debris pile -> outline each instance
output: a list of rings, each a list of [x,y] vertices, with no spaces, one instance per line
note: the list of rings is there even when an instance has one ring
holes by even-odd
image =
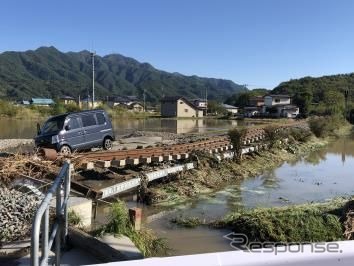
[[[6,157],[0,157],[0,183],[6,185],[7,185],[16,179],[21,177],[21,175],[29,176],[34,178],[41,179],[45,178],[49,179],[53,179],[57,174],[60,168],[60,161],[54,161],[56,162],[41,160],[37,157],[33,156],[29,156],[16,154]]]
[[[18,191],[14,189],[10,189],[5,187],[0,187],[0,243],[18,240],[28,237],[30,233],[33,216],[35,212],[40,201],[40,197],[36,195],[27,193],[23,193]]]

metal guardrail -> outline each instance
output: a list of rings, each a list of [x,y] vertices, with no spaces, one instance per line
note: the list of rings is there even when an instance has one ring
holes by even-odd
[[[68,232],[68,208],[67,204],[70,192],[71,173],[73,169],[69,161],[64,163],[64,164],[40,205],[33,220],[31,238],[31,253],[30,260],[31,266],[41,266],[48,265],[48,260],[49,252],[55,240],[55,265],[60,266],[60,255],[62,244],[65,245]],[[56,198],[55,219],[49,236],[49,218],[51,202],[54,194]],[[41,241],[41,258],[39,254],[40,239]],[[63,185],[64,193],[62,200],[61,189]],[[41,240],[40,237],[40,232],[41,234]]]

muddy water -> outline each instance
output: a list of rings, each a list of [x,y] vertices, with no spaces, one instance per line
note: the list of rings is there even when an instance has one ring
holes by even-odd
[[[231,120],[205,119],[163,119],[159,118],[137,119],[124,119],[114,118],[112,121],[116,135],[123,135],[131,133],[137,130],[145,130],[150,131],[180,133],[200,133],[222,129],[226,130],[235,126],[252,126],[257,122],[247,122]],[[13,138],[33,138],[36,133],[36,123],[38,122],[43,123],[44,121],[9,119],[0,118],[0,139]]]
[[[169,245],[173,250],[172,255],[188,254],[217,251],[226,251],[231,249],[227,240],[223,238],[227,231],[214,230],[203,227],[192,229],[182,228],[171,223],[170,220],[175,217],[198,217],[207,221],[214,220],[223,216],[228,212],[246,208],[280,206],[300,203],[325,201],[338,196],[354,195],[354,138],[343,138],[320,150],[313,152],[295,162],[287,162],[272,171],[268,171],[256,177],[237,182],[222,189],[206,195],[202,195],[198,199],[173,207],[149,207],[136,204],[133,199],[127,200],[130,207],[137,206],[143,208],[144,220],[144,226],[153,229],[158,235],[167,239]],[[104,208],[108,213],[108,207],[100,208],[101,215]]]

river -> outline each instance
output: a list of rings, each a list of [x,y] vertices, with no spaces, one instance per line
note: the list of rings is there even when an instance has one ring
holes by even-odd
[[[179,255],[232,250],[227,239],[222,237],[229,232],[225,230],[217,230],[201,227],[190,229],[182,228],[170,222],[173,217],[198,217],[207,221],[214,220],[223,216],[229,212],[245,208],[280,206],[299,203],[324,201],[339,196],[346,196],[354,194],[354,139],[347,137],[337,140],[324,148],[314,152],[294,162],[285,162],[280,166],[259,176],[238,181],[221,189],[174,207],[154,207],[137,204],[133,199],[127,199],[128,206],[133,207],[137,206],[143,208],[143,226],[152,229],[157,235],[166,239],[171,250],[171,255]],[[116,119],[112,121],[117,135],[127,134],[137,130],[160,131],[179,133],[191,133],[224,130],[235,126],[244,125],[248,126],[255,123],[212,119],[196,120],[184,120],[162,119],[154,119],[124,120]],[[0,119],[0,138],[32,138],[35,133],[35,121]],[[109,210],[109,205],[101,204],[98,209],[98,215],[102,223]]]
[[[173,255],[178,255],[231,250],[229,243],[223,236],[229,232],[222,230],[216,230],[203,227],[192,229],[183,228],[170,222],[173,217],[196,217],[210,221],[221,217],[230,212],[245,208],[268,207],[311,202],[322,202],[340,196],[354,195],[354,138],[342,138],[319,150],[312,152],[306,156],[294,162],[285,162],[277,168],[255,177],[237,181],[233,184],[207,195],[202,195],[195,199],[175,207],[158,207],[144,206],[128,200],[129,207],[137,206],[143,208],[144,217],[143,222],[145,227],[152,229],[158,235],[166,239]],[[101,207],[98,215],[105,215],[110,209],[106,207]]]
[[[136,119],[125,119],[113,118],[112,123],[117,136],[129,134],[137,130],[141,130],[161,132],[182,133],[204,133],[208,131],[226,130],[236,126],[251,126],[260,122],[250,122],[231,120],[209,119],[168,119],[158,118]],[[10,119],[0,118],[0,139],[19,138],[19,139],[32,138],[36,135],[36,123],[38,122],[42,123],[45,121],[40,121],[20,119]]]

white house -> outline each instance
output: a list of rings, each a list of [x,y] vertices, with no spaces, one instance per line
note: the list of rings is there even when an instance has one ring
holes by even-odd
[[[264,98],[264,105],[267,107],[271,107],[277,105],[287,105],[291,103],[291,97],[288,95],[266,95]]]
[[[233,114],[237,114],[238,113],[238,109],[240,108],[230,105],[226,104],[222,104],[222,105],[227,111],[228,112]]]
[[[203,117],[203,113],[204,109],[201,108],[196,106],[191,102],[182,96],[166,96],[168,97],[164,97],[161,101],[161,116],[164,117],[195,117],[195,118],[199,117]]]
[[[262,109],[262,113],[269,116],[276,117],[280,117],[295,118],[299,113],[299,109],[296,105],[291,105],[291,97],[288,95],[274,95],[270,94],[272,95],[266,95],[264,98],[264,105]]]

